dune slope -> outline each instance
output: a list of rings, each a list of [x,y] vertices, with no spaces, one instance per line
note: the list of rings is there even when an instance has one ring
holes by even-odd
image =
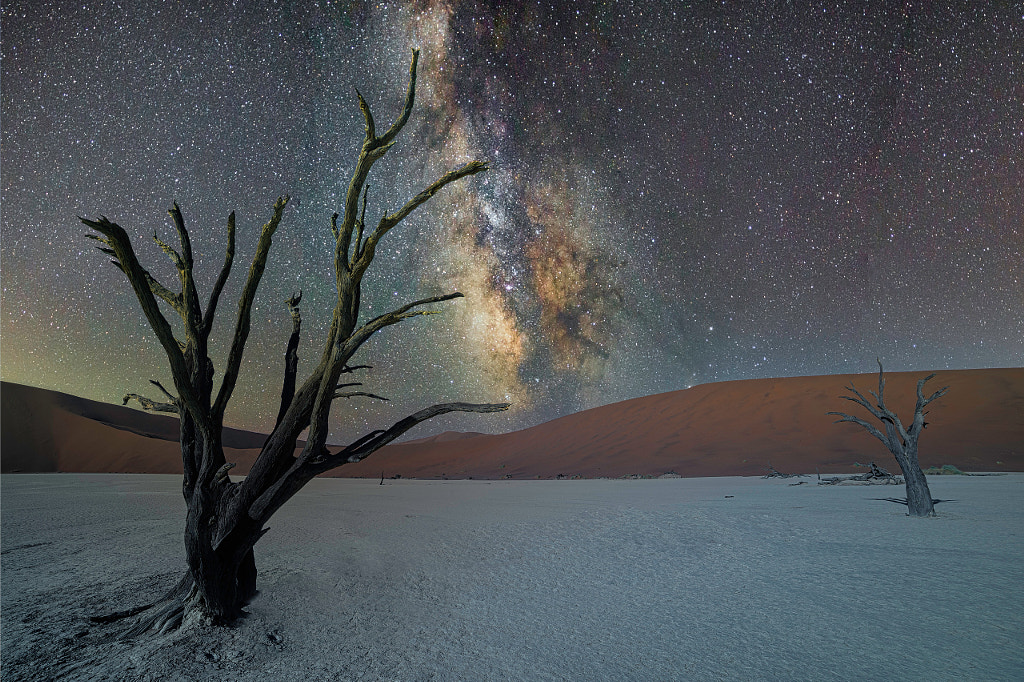
[[[877,387],[877,375],[842,375],[723,382],[611,404],[564,417],[519,432],[443,442],[417,442],[392,446],[349,468],[345,475],[394,475],[428,477],[442,473],[452,477],[523,477],[658,475],[672,471],[684,476],[763,475],[769,463],[783,472],[843,472],[872,459],[896,472],[896,462],[878,441],[854,424],[835,424],[828,411],[856,412],[859,406],[840,398],[851,381],[864,393]],[[920,440],[922,466],[952,464],[966,470],[1024,470],[1024,369],[943,371],[925,387],[927,392],[949,385],[949,392],[929,407],[929,425]],[[908,419],[913,413],[916,383],[924,373],[887,373],[886,404]]]
[[[828,411],[859,413],[860,407],[841,398],[851,381],[864,393],[877,386],[877,374],[783,378],[722,382],[621,402],[562,417],[525,430],[499,435],[448,432],[384,448],[363,462],[336,469],[335,476],[437,478],[519,478],[655,476],[670,473],[688,476],[761,475],[769,464],[782,472],[853,472],[855,463],[874,461],[896,473],[896,462],[880,443],[854,424],[835,424]],[[181,471],[175,443],[176,419],[5,383],[3,387],[3,470],[168,473]],[[920,461],[924,467],[948,464],[972,471],[1024,471],[1024,368],[942,371],[925,387],[928,393],[948,384],[949,392],[929,406],[928,427],[921,439]],[[886,403],[906,420],[913,414],[916,383],[925,373],[887,373]],[[226,436],[229,460],[238,463],[237,473],[246,473],[264,436],[243,432]]]

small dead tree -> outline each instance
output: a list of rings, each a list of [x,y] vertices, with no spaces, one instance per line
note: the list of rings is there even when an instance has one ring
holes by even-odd
[[[918,462],[918,441],[921,433],[926,426],[924,407],[947,392],[948,386],[940,389],[925,399],[923,393],[924,384],[934,377],[934,373],[918,381],[916,389],[917,400],[913,419],[909,428],[905,428],[896,413],[886,407],[884,401],[884,374],[882,363],[878,359],[879,371],[878,392],[868,391],[877,401],[874,406],[851,384],[848,389],[854,396],[840,396],[864,407],[884,426],[884,433],[874,425],[858,417],[839,412],[826,413],[842,417],[834,423],[850,422],[860,425],[884,444],[894,456],[904,475],[909,515],[919,517],[934,516],[934,502],[931,496],[926,477]]]
[[[194,611],[220,625],[234,621],[257,590],[253,549],[272,515],[314,476],[365,458],[424,420],[453,411],[486,413],[508,409],[509,404],[435,404],[332,452],[326,446],[329,413],[334,399],[377,395],[344,389],[361,385],[357,382],[340,383],[341,377],[365,366],[350,366],[349,360],[374,333],[411,317],[435,312],[418,308],[463,296],[457,292],[417,300],[360,324],[360,287],[381,240],[404,219],[450,183],[487,170],[487,163],[474,160],[443,175],[393,213],[385,213],[374,228],[366,226],[367,178],[372,166],[390,150],[408,120],[414,104],[418,51],[413,51],[405,104],[397,121],[380,135],[365,98],[355,91],[365,123],[365,136],[347,190],[343,215],[334,214],[329,224],[334,238],[334,271],[337,296],[331,323],[315,370],[297,387],[297,351],[300,333],[299,294],[286,301],[294,324],[286,352],[282,395],[277,422],[244,482],[231,481],[222,443],[224,413],[235,387],[251,323],[251,310],[288,197],[278,198],[269,221],[263,226],[240,298],[233,336],[218,391],[214,392],[214,366],[208,355],[208,343],[218,302],[231,270],[235,253],[235,213],[228,216],[226,257],[205,306],[201,306],[193,270],[193,253],[183,217],[177,203],[169,210],[181,248],[177,250],[154,235],[155,242],[168,255],[177,270],[180,289],[173,290],[158,282],[140,263],[126,231],[106,218],[80,220],[99,234],[89,234],[127,278],[169,361],[176,395],[157,382],[152,382],[170,402],[159,402],[128,393],[146,409],[176,412],[180,420],[180,441],[184,471],[182,490],[187,506],[184,540],[188,571],[160,601],[93,620],[107,622],[142,614],[126,634],[131,636],[153,629],[163,632],[177,627]],[[182,318],[183,338],[177,338],[159,305],[160,301]],[[294,456],[298,435],[308,427],[306,443],[299,457]]]

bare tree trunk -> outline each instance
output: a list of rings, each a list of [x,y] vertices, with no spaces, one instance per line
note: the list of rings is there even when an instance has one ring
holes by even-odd
[[[242,561],[237,570],[237,591],[239,602],[243,605],[248,604],[257,595],[257,579],[258,573],[255,562],[254,550],[250,549],[243,557]]]
[[[905,448],[904,453],[895,457],[904,475],[909,515],[922,517],[935,515],[933,497],[932,499],[926,477],[918,462],[916,442],[913,449]]]
[[[848,422],[860,425],[885,445],[894,456],[904,475],[909,515],[919,517],[935,516],[934,502],[931,496],[926,477],[918,462],[918,438],[926,425],[924,407],[947,392],[948,386],[937,391],[926,399],[923,394],[923,385],[936,375],[934,373],[918,381],[916,389],[917,399],[913,420],[909,428],[905,428],[896,413],[886,407],[884,401],[884,388],[885,382],[882,364],[879,359],[879,381],[877,393],[870,391],[877,404],[873,405],[851,384],[848,388],[856,397],[841,396],[866,408],[886,428],[884,433],[874,425],[860,418],[839,412],[828,412],[827,414],[841,416],[835,423]]]

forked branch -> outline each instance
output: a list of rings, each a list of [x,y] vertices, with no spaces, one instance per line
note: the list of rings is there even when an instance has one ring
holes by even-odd
[[[416,80],[419,51],[413,50],[406,98],[402,113],[382,137],[377,137],[375,123],[369,107],[365,100],[357,90],[358,103],[365,122],[365,135],[360,154],[346,193],[345,207],[341,227],[337,226],[336,219],[332,219],[332,229],[336,238],[335,263],[336,273],[339,277],[341,272],[352,268],[348,255],[352,233],[357,223],[358,201],[370,170],[374,163],[385,155],[394,143],[394,139],[408,121],[414,104]]]
[[[102,237],[91,236],[109,248],[103,251],[115,258],[118,266],[129,280],[147,320],[165,351],[180,399],[185,407],[196,416],[202,412],[197,395],[189,380],[189,374],[183,354],[169,324],[159,308],[150,282],[154,280],[140,264],[129,239],[123,228],[102,216],[96,221],[78,217],[87,226],[100,233]]]

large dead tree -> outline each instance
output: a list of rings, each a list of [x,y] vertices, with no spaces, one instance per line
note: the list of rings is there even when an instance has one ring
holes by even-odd
[[[262,230],[239,301],[235,327],[219,388],[214,392],[214,366],[208,355],[208,343],[217,307],[235,257],[235,214],[228,216],[226,257],[205,306],[201,305],[193,271],[193,254],[182,213],[176,203],[169,211],[181,246],[177,250],[154,235],[155,242],[170,258],[178,272],[178,290],[163,286],[140,263],[126,231],[106,218],[80,220],[99,234],[87,235],[103,243],[100,248],[126,276],[169,361],[175,393],[152,381],[169,402],[159,402],[129,393],[145,408],[176,412],[180,419],[180,440],[184,471],[182,490],[187,506],[184,540],[188,571],[159,602],[95,619],[107,622],[141,614],[126,634],[133,635],[152,629],[164,631],[178,627],[184,618],[195,612],[221,625],[235,620],[257,589],[253,549],[272,515],[314,476],[366,457],[423,421],[448,412],[494,412],[508,409],[508,404],[447,403],[430,406],[382,430],[376,430],[333,452],[326,445],[330,409],[336,398],[371,394],[346,390],[359,382],[340,383],[342,376],[362,367],[348,364],[356,352],[376,332],[414,316],[433,313],[420,308],[463,296],[457,292],[421,299],[364,322],[359,321],[361,283],[384,236],[449,183],[487,170],[487,163],[474,160],[443,175],[393,213],[385,213],[371,230],[366,224],[367,178],[372,166],[388,152],[408,120],[414,105],[418,51],[413,51],[405,106],[396,122],[379,135],[368,104],[357,91],[358,104],[365,121],[365,137],[348,186],[343,214],[331,217],[337,299],[318,365],[305,380],[297,386],[297,350],[301,323],[298,295],[287,301],[294,325],[285,356],[285,371],[279,415],[273,429],[248,475],[240,482],[230,480],[221,437],[225,412],[233,393],[250,328],[251,308],[289,197],[280,197]],[[162,310],[160,302],[181,317],[183,338],[177,338]],[[299,434],[308,427],[306,442],[299,456],[294,455]]]
[[[912,421],[909,428],[905,428],[896,413],[886,407],[884,400],[885,379],[882,364],[878,359],[879,371],[878,392],[868,391],[877,403],[873,405],[851,383],[848,389],[855,396],[840,396],[864,407],[878,420],[885,429],[884,433],[877,427],[861,418],[840,412],[826,413],[842,417],[834,423],[851,422],[861,426],[884,444],[894,456],[904,475],[909,515],[923,517],[934,515],[934,502],[931,496],[926,477],[918,462],[918,440],[925,426],[926,406],[947,392],[948,386],[938,390],[925,399],[923,392],[924,384],[936,375],[932,373],[918,381],[916,389],[917,400]]]

